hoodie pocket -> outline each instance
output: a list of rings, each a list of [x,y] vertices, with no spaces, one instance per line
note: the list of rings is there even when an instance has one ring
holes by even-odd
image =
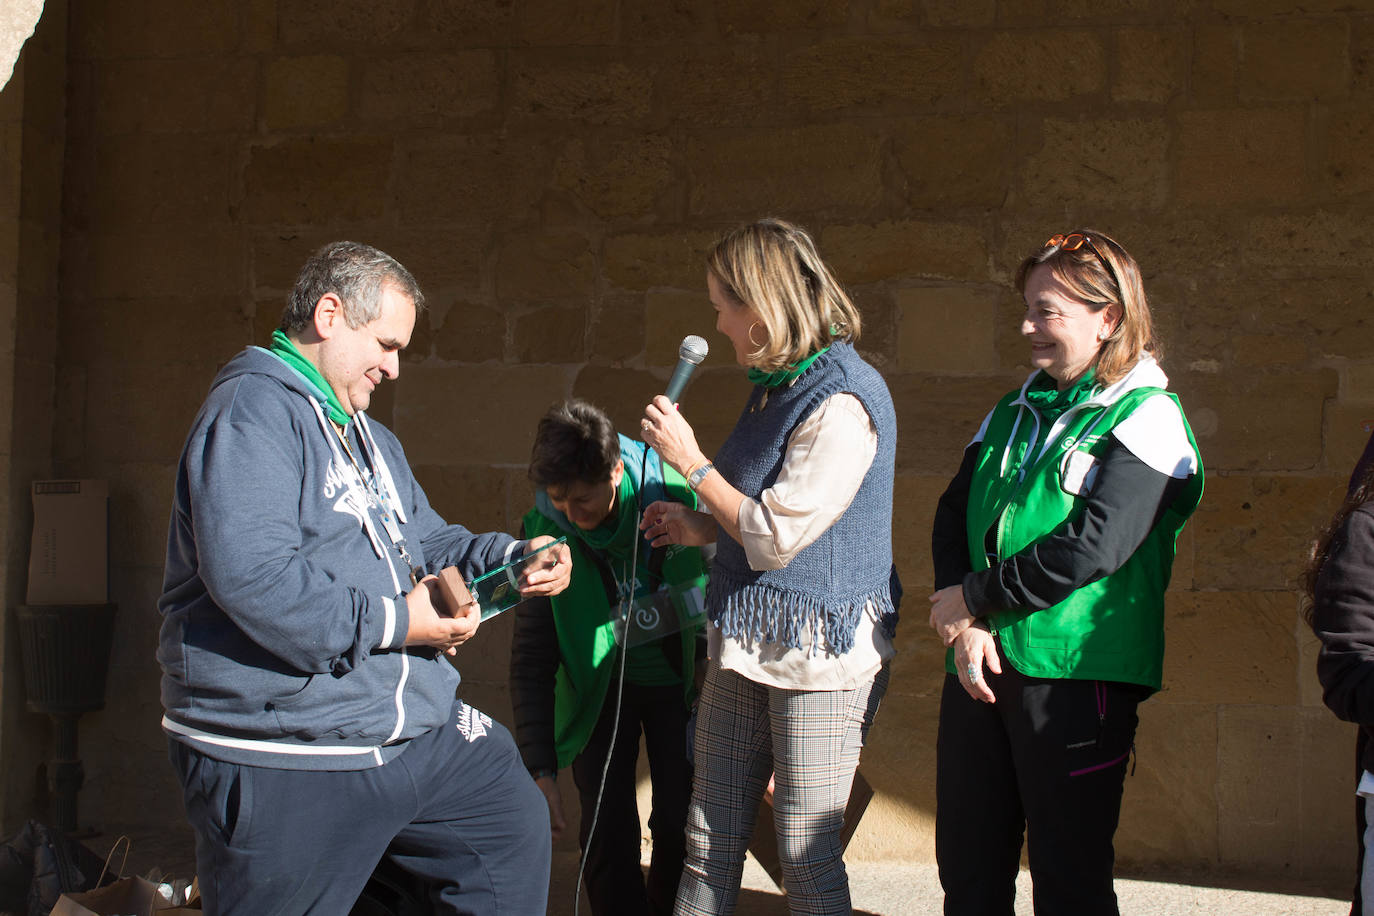
[[[318,738],[324,731],[320,717],[310,715],[308,711],[316,707],[310,700],[318,692],[316,682],[320,675],[310,675],[304,679],[302,686],[294,693],[284,694],[266,702],[265,709],[275,715],[279,728],[284,735],[308,739]]]
[[[284,736],[301,740],[332,739],[380,744],[390,737],[397,724],[403,695],[409,701],[413,692],[404,675],[406,668],[403,659],[418,665],[442,665],[453,674],[452,680],[438,679],[448,694],[441,711],[446,715],[452,702],[456,673],[445,657],[427,662],[403,653],[379,653],[370,657],[366,665],[343,676],[321,673],[310,676],[299,691],[273,699],[271,712]],[[435,724],[432,713],[425,721],[425,729]]]

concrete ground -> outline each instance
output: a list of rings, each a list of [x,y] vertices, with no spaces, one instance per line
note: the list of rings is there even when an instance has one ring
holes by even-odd
[[[1153,879],[1117,878],[1116,885],[1122,916],[1347,916],[1350,903],[1321,895],[1315,888],[1287,883],[1256,890],[1256,886],[1273,883],[1240,877],[1192,876],[1185,880],[1161,876]],[[848,863],[855,916],[941,916],[942,896],[934,864]],[[735,912],[741,916],[787,916],[786,900],[752,856],[747,859],[741,895]],[[548,916],[574,916],[571,892],[578,865],[575,855],[561,853],[555,856]],[[1032,916],[1030,874],[1023,870],[1019,876],[1016,916]],[[585,895],[578,916],[589,916]]]
[[[1122,916],[1311,916],[1347,916],[1350,903],[1330,897],[1330,880],[1323,885],[1246,876],[1190,875],[1160,875],[1147,878],[1119,877],[1116,883]],[[940,916],[942,898],[934,864],[848,863],[855,916]],[[145,875],[152,872],[183,877],[194,872],[194,853],[189,831],[132,836],[132,852],[123,873]],[[741,916],[788,916],[785,898],[751,856],[746,862],[742,892],[735,912]],[[574,916],[572,891],[576,883],[578,859],[572,852],[557,852],[554,857],[548,916]],[[1032,916],[1029,873],[1023,871],[1018,881],[1017,916]],[[114,840],[113,835],[87,838],[88,846],[103,854]],[[590,916],[584,895],[577,916]]]

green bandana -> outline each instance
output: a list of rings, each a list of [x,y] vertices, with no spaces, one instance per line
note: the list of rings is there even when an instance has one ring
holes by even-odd
[[[620,573],[628,578],[627,564],[638,526],[634,486],[629,473],[622,473],[616,500],[616,508],[613,512],[614,518],[589,531],[578,531],[580,538],[594,548],[621,562],[622,566]],[[646,568],[647,552],[641,541],[638,562],[641,567]]]
[[[823,354],[829,350],[828,346],[805,358],[792,367],[787,367],[771,372],[767,372],[753,367],[748,370],[748,379],[752,384],[759,385],[769,389],[774,389],[791,382],[803,373]]]
[[[340,426],[347,426],[351,418],[344,409],[337,395],[324,378],[320,370],[299,351],[295,344],[280,328],[273,332],[269,351],[315,386],[325,399],[327,411],[332,421]]]
[[[1042,372],[1026,393],[1026,399],[1037,411],[1046,423],[1052,423],[1067,410],[1090,396],[1095,388],[1095,367],[1089,369],[1077,382],[1062,391],[1057,389],[1057,382],[1047,373]]]

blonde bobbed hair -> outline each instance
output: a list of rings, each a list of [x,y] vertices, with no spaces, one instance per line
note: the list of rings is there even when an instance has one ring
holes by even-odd
[[[856,343],[861,333],[860,313],[820,257],[812,238],[800,227],[778,218],[766,218],[737,227],[719,240],[707,254],[707,267],[725,293],[736,303],[754,310],[767,333],[766,341],[747,355],[750,365],[769,372],[791,367],[838,339]]]
[[[1016,287],[1023,295],[1030,272],[1041,265],[1048,266],[1054,276],[1078,299],[1096,313],[1114,304],[1120,307],[1122,315],[1108,338],[1101,344],[1095,361],[1097,382],[1104,386],[1111,385],[1126,375],[1145,352],[1162,361],[1162,349],[1154,331],[1151,313],[1137,262],[1115,240],[1104,234],[1090,229],[1076,229],[1061,238],[1082,236],[1086,241],[1074,250],[1068,250],[1061,244],[1047,244],[1020,264],[1016,277]]]

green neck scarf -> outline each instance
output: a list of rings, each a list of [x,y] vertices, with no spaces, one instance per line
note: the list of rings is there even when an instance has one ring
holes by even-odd
[[[351,419],[350,415],[345,411],[337,395],[316,366],[301,353],[294,343],[280,328],[273,332],[269,351],[315,386],[325,399],[327,411],[331,420],[340,426],[346,427]]]
[[[1062,391],[1058,389],[1056,381],[1047,373],[1042,372],[1027,391],[1025,397],[1047,423],[1052,423],[1067,410],[1090,397],[1095,389],[1095,367],[1089,369],[1077,382]]]
[[[638,521],[636,509],[635,490],[630,474],[627,470],[622,472],[620,484],[616,497],[616,505],[607,521],[589,531],[578,530],[577,535],[591,547],[623,563],[628,560],[637,535]],[[644,565],[647,561],[648,546],[641,542],[639,550],[639,564]],[[623,569],[618,572],[628,577],[628,571]]]
[[[831,347],[827,346],[805,358],[792,367],[787,367],[771,372],[755,368],[750,368],[747,373],[750,382],[756,385],[760,385],[771,390],[790,383],[806,371],[820,356],[828,351]]]

